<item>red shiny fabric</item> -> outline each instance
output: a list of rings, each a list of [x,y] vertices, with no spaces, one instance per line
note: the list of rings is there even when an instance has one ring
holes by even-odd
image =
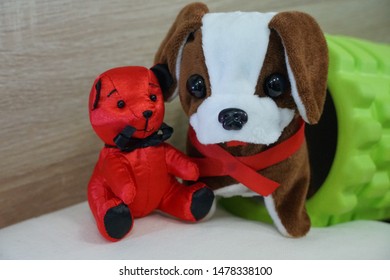
[[[89,102],[90,121],[93,128],[97,135],[102,139],[105,144],[115,146],[113,140],[116,135],[121,132],[124,127],[129,124],[137,128],[137,132],[134,135],[135,138],[144,138],[150,135],[160,127],[164,117],[164,104],[161,90],[157,79],[151,71],[145,67],[133,66],[131,67],[120,67],[109,70],[101,74],[95,81],[90,93]],[[147,110],[153,111],[153,117],[149,119],[148,131],[143,131],[145,124],[145,120],[142,113]],[[101,86],[100,98],[95,109],[94,106],[96,98],[96,85],[100,80]],[[117,103],[122,100],[126,105],[122,108],[118,108]],[[153,102],[149,97],[153,94],[157,96],[157,101]]]
[[[131,152],[123,152],[114,147],[104,147],[101,151],[88,186],[88,199],[91,210],[96,220],[99,231],[108,240],[117,241],[109,236],[105,229],[104,218],[109,209],[123,203],[128,206],[133,218],[142,217],[157,209],[175,217],[189,221],[196,221],[190,210],[193,193],[205,186],[201,183],[197,183],[191,186],[184,186],[176,180],[176,176],[186,180],[196,181],[199,175],[198,167],[185,155],[168,144],[163,143],[156,146],[137,149]],[[91,124],[98,136],[108,145],[114,146],[113,138],[128,124],[138,129],[133,136],[137,138],[144,138],[158,130],[162,123],[164,114],[164,105],[163,97],[156,78],[150,70],[142,67],[123,67],[110,70],[104,73],[97,78],[92,88],[89,101],[89,108]],[[143,114],[147,110],[152,111],[152,115],[147,122]],[[118,104],[121,99],[126,105],[119,109]],[[156,96],[151,98],[151,94]]]
[[[199,173],[197,166],[189,160],[187,156],[178,151],[167,143],[161,145],[135,150],[129,153],[123,153],[115,148],[103,148],[88,186],[88,199],[90,207],[96,219],[99,230],[104,237],[111,240],[106,232],[103,221],[107,210],[124,202],[129,208],[134,218],[142,217],[157,209],[180,219],[191,221],[195,220],[190,210],[192,194],[205,186],[201,182],[189,187],[181,184],[176,180],[175,176],[192,181],[197,180]]]

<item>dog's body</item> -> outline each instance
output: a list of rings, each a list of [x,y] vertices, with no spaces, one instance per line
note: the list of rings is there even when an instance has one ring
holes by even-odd
[[[206,5],[196,3],[187,6],[181,11],[156,55],[156,62],[167,63],[175,79],[169,98],[179,94],[183,109],[189,117],[189,122],[196,134],[197,141],[206,146],[217,144],[232,155],[238,157],[255,155],[278,145],[293,136],[299,129],[303,120],[307,123],[316,123],[320,117],[325,97],[328,59],[325,39],[316,22],[308,15],[296,12],[288,13],[209,13]],[[279,231],[285,235],[297,237],[306,234],[310,227],[310,222],[305,209],[305,202],[310,176],[309,164],[306,144],[304,141],[293,155],[278,163],[258,171],[263,176],[281,185],[270,195],[264,196],[266,207]],[[201,178],[205,183],[213,188],[217,194],[224,196],[258,196],[260,192],[254,192],[230,176]],[[188,140],[188,154],[194,157],[204,157]]]

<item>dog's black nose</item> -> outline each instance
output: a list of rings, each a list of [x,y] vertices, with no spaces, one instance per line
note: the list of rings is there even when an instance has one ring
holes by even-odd
[[[248,116],[246,112],[240,109],[236,108],[229,108],[222,110],[219,114],[218,119],[220,123],[222,123],[223,128],[226,130],[238,130],[242,129],[242,128],[248,120]]]
[[[154,113],[150,110],[147,110],[143,112],[143,116],[147,119],[151,117],[153,114]]]

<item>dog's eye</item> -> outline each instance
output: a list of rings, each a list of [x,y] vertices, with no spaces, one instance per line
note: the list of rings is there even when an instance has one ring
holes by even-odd
[[[157,96],[155,94],[151,94],[149,97],[152,102],[156,102],[157,100]]]
[[[126,107],[125,106],[125,102],[123,100],[119,100],[117,103],[117,107],[120,108]]]
[[[278,74],[272,74],[266,78],[264,86],[264,90],[266,94],[267,95],[272,98],[274,98],[278,97],[283,94],[286,90],[288,85],[287,86],[287,81],[284,75]]]
[[[195,75],[190,76],[188,80],[187,81],[186,86],[189,93],[193,96],[200,99],[200,98],[204,98],[206,95],[206,88],[205,83],[203,77],[197,74],[193,74]]]

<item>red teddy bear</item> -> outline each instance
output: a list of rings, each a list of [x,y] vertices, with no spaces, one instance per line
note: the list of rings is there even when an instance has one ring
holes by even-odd
[[[90,93],[89,104],[90,121],[95,132],[103,141],[105,145],[101,152],[88,186],[88,201],[100,232],[107,240],[116,241],[124,237],[132,228],[134,218],[141,217],[146,215],[157,209],[175,217],[188,221],[197,221],[205,217],[209,212],[214,201],[214,193],[202,183],[198,182],[190,186],[183,185],[176,180],[176,176],[185,180],[194,181],[198,180],[199,172],[197,166],[185,155],[164,141],[169,138],[173,131],[170,127],[163,123],[164,111],[164,103],[163,92],[168,87],[172,80],[164,65],[157,65],[150,69],[142,67],[122,67],[109,70],[99,76],[95,81]]]

